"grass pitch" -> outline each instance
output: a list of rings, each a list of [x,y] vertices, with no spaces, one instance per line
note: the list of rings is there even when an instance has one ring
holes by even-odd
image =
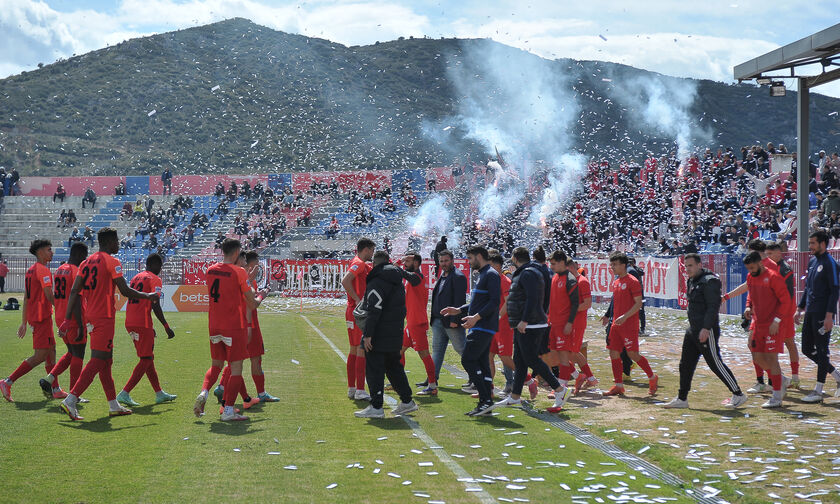
[[[132,416],[109,418],[102,388],[96,380],[84,395],[92,401],[80,411],[86,420],[72,423],[53,401],[44,399],[37,384],[44,367],[30,372],[13,385],[14,405],[0,400],[0,463],[4,476],[0,502],[196,502],[235,498],[257,502],[460,502],[515,501],[610,502],[617,498],[640,502],[692,502],[683,489],[652,479],[519,409],[507,409],[485,420],[465,417],[476,401],[460,391],[462,381],[444,370],[438,398],[417,398],[421,409],[412,417],[428,437],[423,441],[403,419],[361,420],[352,413],[365,405],[346,399],[345,363],[299,314],[294,303],[279,303],[260,314],[266,348],[264,363],[267,390],[283,400],[249,409],[250,422],[229,424],[218,421],[216,403],[208,401],[206,417],[195,419],[191,407],[209,363],[205,314],[167,314],[177,338],[157,340],[156,364],[163,388],[179,397],[174,403],[155,405],[153,391],[144,379],[131,394],[141,404]],[[757,485],[743,485],[699,462],[686,462],[682,451],[656,446],[662,432],[654,424],[655,399],[642,398],[642,392],[630,387],[631,400],[576,398],[562,417],[654,462],[681,477],[698,492],[707,484],[723,492],[719,496],[743,502],[764,502],[774,473]],[[31,351],[31,335],[20,341],[14,336],[21,312],[0,312],[0,376],[7,376]],[[342,308],[306,306],[303,313],[343,352],[347,347]],[[136,363],[133,345],[122,329],[122,313],[118,315],[113,375],[119,391]],[[684,446],[707,438],[704,425],[716,431],[722,412],[692,411],[692,431],[673,435]],[[422,362],[409,350],[407,367],[410,382],[423,381]],[[429,448],[429,440],[455,462],[473,481],[462,479]],[[593,357],[593,370],[606,382],[609,363]],[[662,387],[676,388],[676,377],[663,369]],[[254,392],[246,364],[246,386]],[[766,440],[763,446],[775,448],[776,438]],[[691,465],[703,467],[701,474],[685,467]],[[449,363],[457,364],[457,356],[450,350]],[[776,491],[783,495],[795,493],[787,488]],[[542,398],[535,406],[545,407],[549,402]],[[628,420],[636,408],[638,421]],[[671,422],[681,415],[668,413]],[[731,417],[730,432],[738,419]],[[59,381],[66,386],[66,372]]]

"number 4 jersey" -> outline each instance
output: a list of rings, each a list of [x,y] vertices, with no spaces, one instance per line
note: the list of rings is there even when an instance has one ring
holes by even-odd
[[[152,328],[153,326],[151,315],[152,305],[152,300],[129,299],[127,304],[126,313],[125,326],[133,328]],[[149,271],[144,271],[135,275],[132,279],[130,283],[131,288],[141,292],[150,293],[154,292],[161,293],[162,285],[161,279],[156,275]]]
[[[114,279],[122,277],[121,264],[119,260],[104,252],[100,251],[93,254],[80,264],[78,275],[82,276],[84,281],[81,293],[84,302],[83,309],[86,321],[115,318]]]
[[[226,329],[242,329],[246,327],[244,298],[243,294],[250,290],[247,273],[243,268],[232,264],[217,263],[207,269],[206,278],[206,283],[208,287],[209,301],[209,327],[212,335],[216,331],[222,331]]]

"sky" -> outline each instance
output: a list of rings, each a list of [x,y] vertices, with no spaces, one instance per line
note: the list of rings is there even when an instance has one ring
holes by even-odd
[[[778,3],[752,0],[711,0],[683,2],[674,0],[612,1],[523,0],[515,1],[470,0],[450,1],[325,1],[289,2],[266,0],[135,0],[107,1],[64,0],[0,0],[0,78],[36,68],[39,64],[116,44],[126,39],[205,24],[241,16],[261,25],[287,32],[323,38],[346,45],[362,45],[409,36],[488,38],[550,58],[562,57],[616,62],[669,75],[732,82],[733,66],[837,23],[837,0],[793,0]],[[840,98],[840,81],[817,88],[813,91]],[[795,89],[794,81],[787,80],[788,87]]]

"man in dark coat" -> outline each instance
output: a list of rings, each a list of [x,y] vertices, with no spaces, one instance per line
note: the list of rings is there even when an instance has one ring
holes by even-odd
[[[384,418],[383,402],[384,380],[386,374],[395,391],[399,394],[401,402],[393,411],[394,415],[403,415],[417,410],[418,406],[412,399],[412,392],[400,360],[406,310],[402,271],[390,264],[390,258],[386,251],[377,251],[373,257],[373,268],[368,274],[364,302],[368,315],[364,324],[362,344],[366,352],[366,372],[371,404],[363,410],[355,412],[355,417],[366,418]]]

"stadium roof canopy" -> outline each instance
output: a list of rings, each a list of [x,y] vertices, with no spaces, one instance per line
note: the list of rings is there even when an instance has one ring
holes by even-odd
[[[797,160],[801,164],[807,167],[810,161],[809,150],[809,124],[810,88],[840,79],[840,22],[828,28],[743,63],[734,67],[734,78],[740,81],[756,79],[759,84],[771,84],[774,78],[795,78],[798,83],[797,106]],[[809,232],[809,205],[801,203],[809,201],[809,169],[799,169],[797,175],[797,221],[797,247],[800,252],[808,251],[807,239]],[[814,65],[821,65],[822,71],[813,76]],[[773,73],[788,69],[788,75]]]
[[[813,87],[840,78],[840,23],[833,26],[745,62],[734,67],[734,78],[740,81],[765,77],[787,78],[808,77],[807,87]],[[813,76],[797,75],[797,70],[802,67],[817,64],[822,65],[822,73]],[[788,75],[777,74],[771,75],[765,75],[769,72],[776,72],[785,69],[790,70]],[[832,65],[839,68],[829,70]]]

